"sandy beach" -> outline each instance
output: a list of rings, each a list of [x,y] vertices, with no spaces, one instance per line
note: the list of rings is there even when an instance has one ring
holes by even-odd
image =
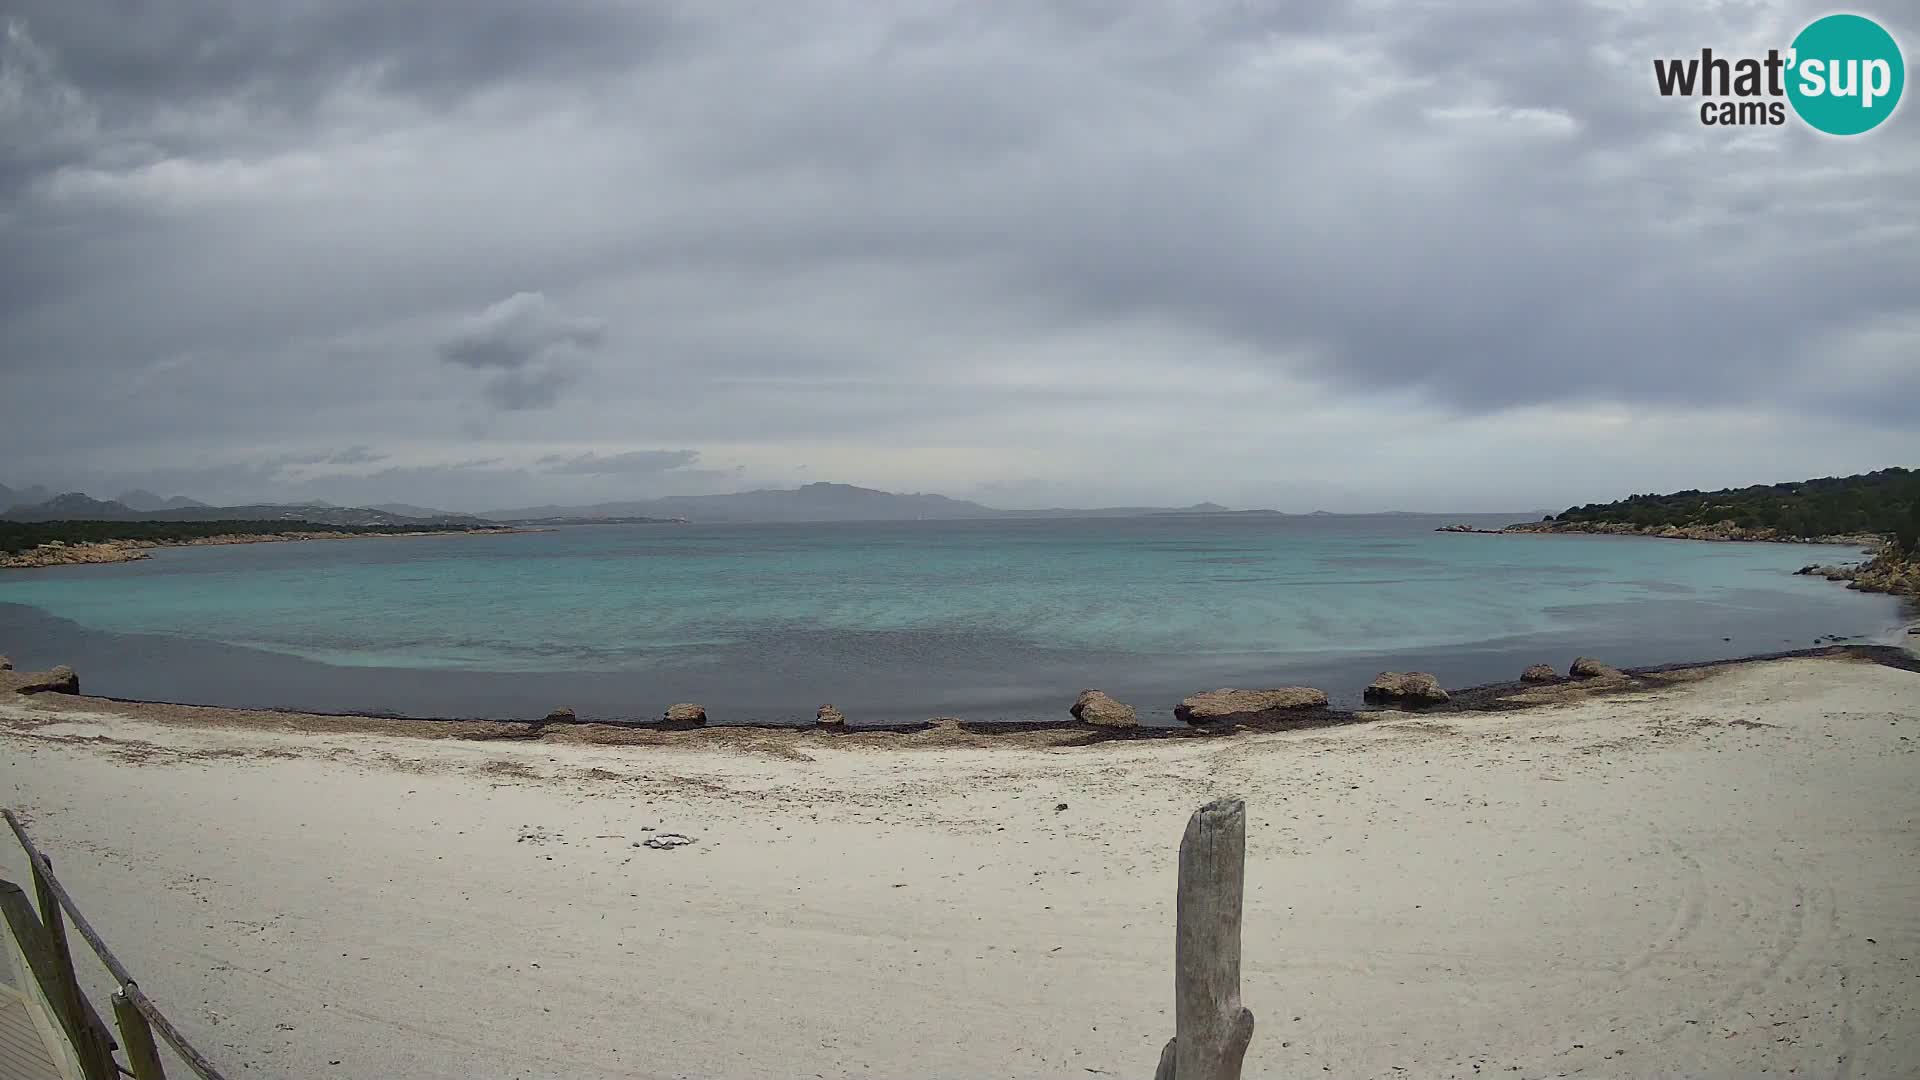
[[[56,695],[0,696],[0,800],[20,810],[89,915],[156,999],[232,1077],[1146,1077],[1171,1029],[1173,878],[1179,834],[1191,809],[1221,793],[1247,798],[1249,842],[1243,997],[1257,1017],[1247,1076],[1905,1076],[1920,1065],[1920,674],[1848,659],[1795,659],[1686,673],[1665,686],[1505,712],[1445,714],[1276,734],[1063,747],[962,735],[828,738],[763,733],[618,746],[461,738],[481,728],[261,715],[255,722]],[[694,838],[672,851],[638,846],[665,831]],[[23,881],[24,863],[8,841],[0,874]]]

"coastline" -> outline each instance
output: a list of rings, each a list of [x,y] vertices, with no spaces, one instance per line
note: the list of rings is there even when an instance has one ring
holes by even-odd
[[[212,546],[297,541],[468,536],[518,534],[551,531],[546,528],[504,526],[389,532],[322,530],[279,533],[225,534],[169,540],[118,540],[70,543],[52,541],[21,552],[0,555],[0,569],[35,569],[59,566],[120,563],[150,558],[149,551],[154,548]]]
[[[1843,582],[1854,591],[1920,597],[1920,559],[1898,557],[1889,538],[1873,534],[1841,534],[1812,537],[1789,536],[1772,529],[1747,529],[1725,521],[1711,526],[1639,526],[1625,523],[1547,521],[1515,524],[1496,529],[1486,529],[1460,524],[1437,527],[1434,532],[1485,535],[1603,535],[1729,543],[1769,543],[1861,547],[1865,560],[1846,566],[1807,565],[1795,573],[1823,577],[1828,581]]]
[[[1551,534],[1630,536],[1712,542],[1771,543],[1810,545],[1880,547],[1886,543],[1887,537],[1875,534],[1833,534],[1815,537],[1789,535],[1770,528],[1750,529],[1726,522],[1709,525],[1637,525],[1617,522],[1543,521],[1514,523],[1497,529],[1487,529],[1461,524],[1439,526],[1434,532],[1486,535]]]
[[[1835,660],[1920,673],[1920,618],[1879,644],[1839,644],[1710,661],[1684,662],[1612,670],[1610,674],[1540,683],[1509,681],[1452,689],[1446,702],[1419,706],[1282,709],[1206,723],[1109,727],[1080,720],[974,721],[945,715],[906,723],[855,724],[691,721],[676,718],[613,721],[575,718],[568,709],[538,721],[476,717],[413,716],[359,711],[326,712],[288,709],[255,709],[87,695],[50,687],[69,677],[80,683],[69,667],[37,673],[0,668],[0,703],[50,713],[103,712],[131,720],[180,726],[332,734],[356,733],[428,739],[555,742],[595,745],[727,745],[743,741],[846,744],[909,748],[959,745],[1068,748],[1114,742],[1158,742],[1248,736],[1425,718],[1448,721],[1466,716],[1552,708],[1616,695],[1655,692],[1732,670],[1802,660]]]
[[[666,1076],[912,1076],[938,1080],[1144,1075],[1170,1032],[1176,851],[1185,817],[1209,797],[1242,796],[1248,806],[1242,997],[1257,1019],[1246,1075],[1816,1075],[1899,1076],[1920,1054],[1912,965],[1920,810],[1910,739],[1920,736],[1920,675],[1845,656],[1745,664],[1534,708],[1384,716],[1380,722],[1238,737],[1052,746],[1038,733],[989,742],[968,732],[856,738],[749,732],[640,733],[629,745],[595,745],[556,731],[534,740],[431,737],[344,720],[334,729],[183,723],[50,698],[0,699],[9,802],[21,813],[97,926],[191,1039],[228,1070],[260,1077]],[[18,850],[0,850],[0,875],[26,881]],[[665,832],[692,841],[663,851],[644,844]]]

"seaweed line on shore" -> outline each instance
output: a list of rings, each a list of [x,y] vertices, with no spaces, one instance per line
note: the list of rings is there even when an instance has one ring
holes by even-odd
[[[1744,666],[1805,659],[1863,663],[1920,673],[1920,657],[1911,649],[1890,645],[1835,645],[1762,654],[1728,660],[1684,662],[1625,669],[1614,675],[1544,684],[1505,682],[1453,690],[1447,702],[1415,708],[1284,710],[1214,723],[1112,728],[1076,720],[974,722],[948,717],[904,724],[813,726],[746,721],[693,724],[676,720],[616,721],[585,719],[530,721],[269,709],[242,709],[52,692],[22,693],[20,688],[43,684],[45,674],[0,670],[0,691],[35,715],[13,717],[13,723],[57,723],[62,713],[109,713],[140,721],[194,727],[280,730],[318,734],[369,734],[476,741],[527,741],[549,739],[600,745],[743,745],[806,740],[815,745],[922,747],[963,745],[978,746],[1077,747],[1115,742],[1220,737],[1452,715],[1501,713],[1562,705],[1592,698],[1664,689]]]

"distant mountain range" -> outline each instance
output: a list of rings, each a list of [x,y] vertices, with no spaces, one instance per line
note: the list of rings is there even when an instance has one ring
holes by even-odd
[[[0,512],[17,506],[41,503],[52,497],[54,493],[44,487],[36,485],[21,489],[14,489],[0,483]]]
[[[544,525],[589,522],[682,520],[701,523],[877,521],[1136,517],[1170,515],[1282,516],[1274,510],[1232,510],[1210,501],[1177,508],[1140,506],[1006,510],[936,494],[902,494],[838,483],[818,482],[795,488],[572,505],[541,505],[490,511],[479,515],[459,514],[408,503],[383,503],[365,507],[343,507],[323,501],[213,506],[182,496],[164,497],[139,489],[112,500],[98,500],[78,492],[50,495],[44,487],[0,488],[0,518],[19,521],[88,520],[128,521],[295,520],[334,525],[366,525],[523,523]]]
[[[297,521],[336,526],[435,524],[493,524],[473,516],[431,512],[419,515],[404,515],[373,508],[347,508],[318,503],[211,506],[184,498],[162,499],[149,493],[134,493],[138,502],[156,509],[139,509],[121,500],[98,500],[73,491],[30,505],[15,505],[0,514],[0,519],[28,522],[91,520],[104,521]]]
[[[1184,508],[1124,507],[1085,509],[1004,510],[936,494],[901,494],[844,484],[817,481],[794,489],[766,489],[727,494],[665,497],[647,500],[610,502],[581,506],[545,505],[483,512],[480,516],[495,521],[525,521],[539,519],[661,518],[705,522],[792,522],[950,520],[1061,517],[1126,517],[1173,513],[1231,513],[1224,507],[1208,502]]]
[[[165,498],[141,489],[136,489],[117,496],[113,501],[121,504],[131,510],[142,512],[177,509],[205,508],[208,504],[183,496]]]

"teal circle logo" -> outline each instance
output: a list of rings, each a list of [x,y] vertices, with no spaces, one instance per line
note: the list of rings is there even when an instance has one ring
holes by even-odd
[[[1903,56],[1893,37],[1874,20],[1851,14],[1834,14],[1816,20],[1803,29],[1791,44],[1787,94],[1796,113],[1811,127],[1831,135],[1855,135],[1871,130],[1891,115],[1901,98],[1905,75]]]

